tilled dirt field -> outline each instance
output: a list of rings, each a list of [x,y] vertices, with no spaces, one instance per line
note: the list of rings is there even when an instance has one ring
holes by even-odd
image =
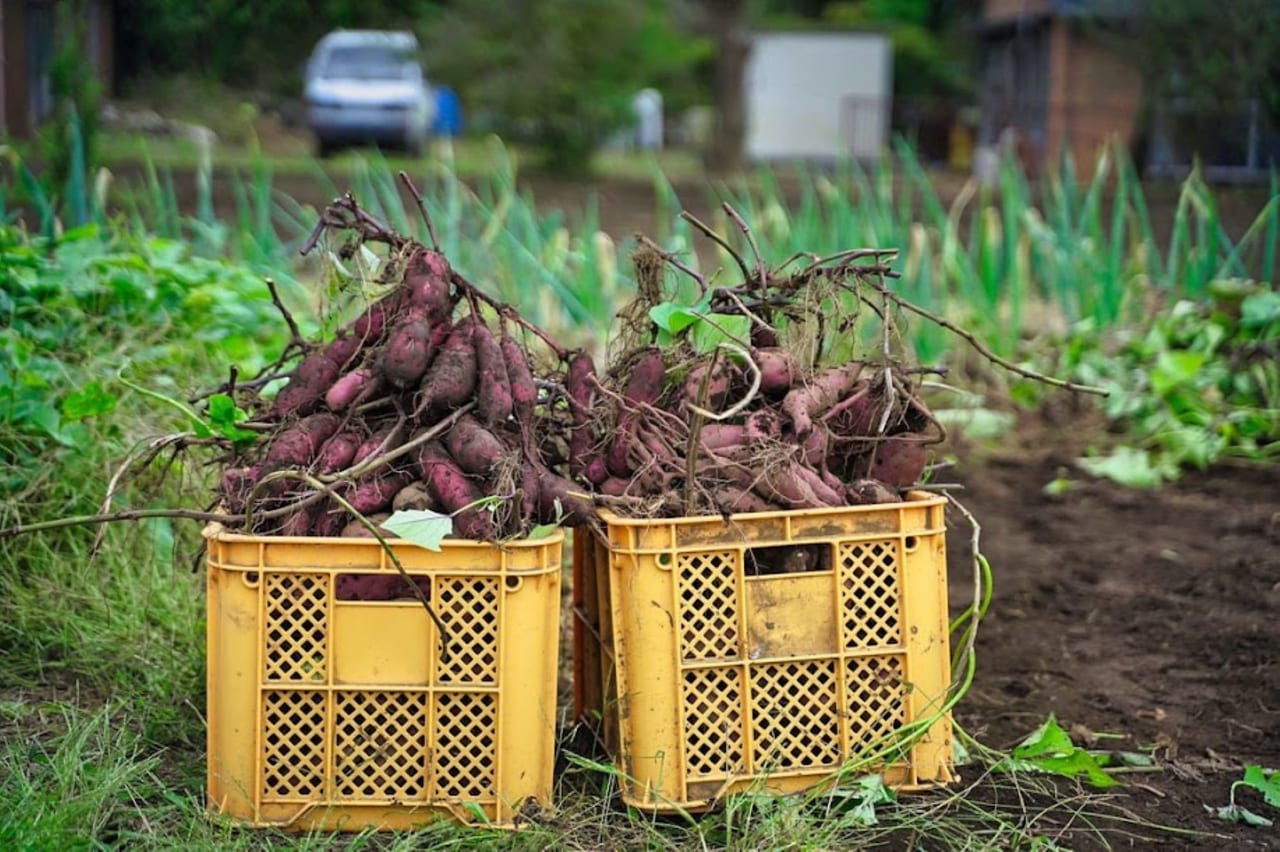
[[[1127,776],[1116,801],[1149,821],[1220,836],[1163,835],[1158,841],[1138,842],[1117,834],[1109,840],[1119,847],[1134,842],[1150,848],[1275,848],[1275,830],[1248,828],[1216,819],[1203,805],[1223,806],[1245,763],[1280,768],[1280,473],[1275,468],[1218,467],[1154,492],[1136,491],[1079,476],[1081,486],[1058,498],[1045,495],[1042,487],[1072,463],[1074,438],[1031,424],[998,454],[964,468],[962,500],[982,523],[982,548],[994,568],[995,597],[979,637],[977,682],[957,713],[957,720],[986,744],[1011,748],[1051,712],[1079,741],[1093,733],[1124,735],[1099,741],[1101,749],[1153,749],[1160,770]],[[954,517],[949,538],[953,607],[962,607],[972,596],[964,520]],[[1240,803],[1272,818],[1277,815],[1253,792],[1241,791]]]

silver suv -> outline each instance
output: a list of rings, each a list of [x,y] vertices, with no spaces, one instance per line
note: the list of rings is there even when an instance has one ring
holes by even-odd
[[[315,137],[317,153],[322,157],[344,145],[368,143],[401,148],[416,156],[422,151],[434,118],[435,102],[418,57],[418,42],[412,33],[365,30],[337,30],[326,35],[317,44],[307,64],[304,96],[307,107],[307,123]]]

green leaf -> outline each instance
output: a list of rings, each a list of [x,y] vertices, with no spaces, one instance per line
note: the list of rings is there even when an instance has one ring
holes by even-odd
[[[750,319],[744,316],[717,314],[711,314],[701,318],[693,327],[692,340],[695,351],[708,354],[723,342],[748,341],[750,333]]]
[[[216,394],[209,398],[208,411],[209,421],[214,431],[236,443],[248,443],[257,440],[257,433],[240,428],[236,425],[249,419],[248,413],[238,407],[232,398],[225,394]]]
[[[109,413],[116,407],[118,398],[104,389],[100,382],[94,381],[83,386],[80,390],[74,391],[63,400],[61,407],[62,415],[65,420],[73,422]]]
[[[1271,820],[1256,814],[1241,806],[1232,804],[1215,809],[1205,804],[1205,809],[1210,812],[1215,813],[1218,818],[1223,820],[1242,823],[1254,827],[1270,827],[1274,824]]]
[[[559,528],[559,524],[553,523],[548,523],[535,526],[528,533],[526,537],[529,540],[534,540],[544,538],[550,535]]]
[[[1077,458],[1076,464],[1092,476],[1110,479],[1120,484],[1135,488],[1156,488],[1166,480],[1176,476],[1176,468],[1171,470],[1167,465],[1157,464],[1148,451],[1125,446],[1114,448],[1109,456]]]
[[[1163,396],[1180,385],[1191,381],[1202,369],[1208,357],[1206,353],[1181,350],[1179,351],[1166,351],[1159,354],[1150,375],[1153,390],[1159,395]]]
[[[869,775],[856,779],[850,787],[839,787],[830,794],[833,799],[843,799],[842,809],[852,823],[862,826],[873,826],[877,824],[876,805],[894,802],[894,794],[884,783],[881,775]]]
[[[651,308],[649,312],[650,319],[662,330],[672,335],[676,335],[700,319],[699,313],[694,309],[669,302],[664,302]]]
[[[1256,293],[1246,298],[1241,305],[1241,324],[1248,328],[1258,328],[1280,320],[1280,292],[1272,290],[1265,290]]]
[[[1264,770],[1260,765],[1246,765],[1243,778],[1239,783],[1262,793],[1267,804],[1280,809],[1280,770]]]
[[[441,541],[453,532],[453,522],[451,516],[428,510],[402,510],[394,513],[382,523],[381,527],[418,546],[439,553]]]
[[[1092,755],[1073,744],[1067,732],[1058,725],[1052,713],[1046,721],[1013,750],[1010,756],[996,764],[992,769],[1000,771],[1029,770],[1071,777],[1083,777],[1096,787],[1101,788],[1116,786],[1118,782],[1104,772]]]

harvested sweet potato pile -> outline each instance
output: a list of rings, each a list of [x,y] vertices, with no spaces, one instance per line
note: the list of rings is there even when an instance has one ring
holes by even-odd
[[[376,223],[347,197],[326,211],[321,226],[354,234],[354,242],[382,241],[391,249],[381,276],[394,286],[328,340],[301,342],[306,352],[285,385],[255,423],[265,434],[224,471],[219,496],[229,512],[248,514],[248,532],[302,536],[370,536],[359,515],[376,523],[398,509],[429,509],[452,516],[455,536],[491,541],[523,535],[541,523],[578,524],[591,515],[592,502],[562,474],[572,421],[555,409],[562,365],[573,365],[577,353],[566,352],[541,331],[464,279],[439,251],[393,233]]]

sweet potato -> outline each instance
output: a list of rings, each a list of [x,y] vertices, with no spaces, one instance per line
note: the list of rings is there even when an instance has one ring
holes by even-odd
[[[579,526],[587,522],[594,513],[593,503],[582,494],[582,490],[572,482],[544,468],[538,471],[539,495],[539,520],[544,523],[552,523],[558,520],[564,525],[570,527]]]
[[[481,498],[481,492],[437,442],[429,442],[419,451],[418,460],[420,471],[431,492],[447,512],[453,513],[454,530],[460,537],[491,541],[494,534],[490,513],[476,508],[463,509]]]
[[[777,510],[775,506],[751,491],[731,485],[725,485],[714,490],[713,499],[718,509],[723,513],[734,514],[772,511]]]
[[[507,370],[513,402],[513,409],[522,423],[529,423],[537,400],[537,390],[526,354],[517,341],[507,335],[505,331],[499,344]]]
[[[882,442],[876,448],[873,459],[867,468],[866,475],[870,478],[884,483],[892,487],[905,488],[917,482],[922,474],[929,458],[929,451],[917,436],[897,436]]]
[[[745,422],[747,438],[750,443],[760,443],[778,438],[781,433],[781,418],[774,408],[761,408],[747,416]]]
[[[280,528],[280,536],[298,537],[307,536],[311,533],[313,522],[312,511],[309,507],[295,511],[286,517]]]
[[[630,471],[628,456],[635,427],[638,406],[657,402],[663,391],[665,368],[661,351],[656,347],[649,347],[634,364],[624,394],[626,402],[618,416],[616,437],[610,446],[606,460],[610,474],[617,476],[626,476]]]
[[[852,483],[847,487],[847,491],[852,501],[858,504],[880,504],[900,502],[901,498],[897,493],[884,484],[873,479],[861,479]]]
[[[487,325],[477,320],[473,325],[473,344],[475,351],[477,375],[476,400],[476,413],[483,424],[490,427],[503,423],[510,417],[513,405],[512,392],[507,369],[500,346]]]
[[[475,391],[477,370],[474,346],[472,340],[471,317],[458,323],[443,344],[423,378],[419,387],[414,414],[418,416],[431,411],[444,411],[458,406],[469,400]]]
[[[752,357],[760,371],[760,390],[764,395],[774,397],[786,394],[800,377],[800,369],[791,353],[783,349],[769,348],[759,348],[752,353]]]
[[[313,536],[328,537],[338,537],[347,521],[348,516],[345,510],[328,498],[318,503],[314,515],[312,530]]]
[[[323,350],[307,356],[298,366],[287,384],[276,397],[270,411],[276,418],[292,414],[304,415],[312,412],[319,406],[329,388],[338,378],[341,368],[331,360]]]
[[[412,510],[423,510],[440,511],[440,504],[431,493],[424,482],[411,482],[395,494],[392,504],[393,511]]]
[[[587,463],[580,473],[580,478],[593,485],[598,486],[606,480],[609,476],[608,468],[603,455],[594,455]]]
[[[366,345],[371,345],[381,340],[387,328],[388,318],[398,316],[403,302],[403,291],[397,288],[371,305],[361,314],[341,329],[342,332],[348,332],[354,337],[361,340]]]
[[[794,388],[786,394],[781,406],[783,413],[789,417],[798,436],[803,437],[812,429],[812,419],[829,409],[848,394],[860,376],[863,365],[857,361],[840,366],[828,369],[811,380],[807,385]]]
[[[380,372],[394,387],[405,389],[417,384],[427,370],[432,356],[432,326],[424,319],[411,318],[400,323],[392,330],[381,352]]]
[[[482,476],[487,476],[508,451],[503,442],[471,416],[463,414],[446,435],[445,442],[451,456],[466,473]]]
[[[753,323],[751,334],[751,346],[760,348],[777,347],[779,343],[777,334],[774,329]]]
[[[353,432],[341,432],[328,439],[322,447],[318,455],[317,464],[318,471],[322,474],[334,473],[345,469],[352,464],[356,453],[362,442],[358,435]]]
[[[341,538],[374,538],[373,533],[359,519],[352,519],[341,529]],[[380,525],[391,516],[386,513],[379,513],[365,516],[378,530],[387,539],[395,538],[395,536],[386,530],[382,529]],[[373,576],[386,576],[390,579],[394,579],[398,583],[403,582],[398,575],[369,575]]]
[[[336,381],[325,394],[325,403],[332,411],[341,412],[354,403],[360,398],[375,381],[375,372],[369,367],[360,367],[349,372]]]
[[[569,401],[572,426],[570,430],[568,463],[570,475],[576,478],[581,477],[596,459],[596,448],[599,443],[599,437],[592,425],[592,416],[596,395],[596,371],[593,359],[583,350],[570,357],[565,383]]]
[[[396,442],[397,427],[393,425],[384,427],[376,431],[362,442],[357,449],[350,464],[357,465],[374,455],[386,451]]]
[[[703,447],[714,452],[733,446],[738,446],[748,443],[748,429],[746,425],[721,423],[708,423],[702,426],[699,438]]]
[[[454,306],[454,299],[450,289],[453,271],[446,258],[438,252],[423,250],[418,252],[410,259],[403,282],[409,304],[424,310],[429,321],[433,324],[446,324],[450,320]]]
[[[353,335],[340,334],[322,350],[326,358],[338,367],[340,371],[346,369],[350,363],[360,352],[364,344],[363,340]]]
[[[717,361],[713,367],[707,364],[700,364],[689,371],[683,386],[683,395],[686,402],[716,410],[722,408],[728,398],[733,381],[735,369],[724,361]],[[706,394],[704,402],[702,395],[704,380],[706,384]]]
[[[308,416],[291,428],[276,435],[267,451],[264,462],[265,466],[273,470],[305,467],[316,457],[320,449],[337,431],[341,422],[336,415],[329,413],[321,413]]]
[[[390,508],[399,491],[413,481],[414,477],[408,470],[388,471],[383,470],[371,474],[368,479],[359,482],[354,490],[347,498],[353,509],[367,516]]]
[[[791,509],[805,509],[844,505],[843,495],[837,493],[823,482],[820,476],[802,464],[794,463],[767,467],[759,472],[754,489],[765,499]]]

